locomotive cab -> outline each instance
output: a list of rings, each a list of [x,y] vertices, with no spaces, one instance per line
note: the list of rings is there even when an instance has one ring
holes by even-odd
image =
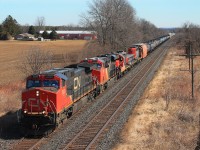
[[[124,55],[122,54],[124,53],[120,53],[119,56],[118,60],[116,62],[116,66],[118,66],[121,72],[124,72],[126,68],[125,63],[126,63],[126,59]]]
[[[22,93],[22,103],[21,120],[22,124],[26,124],[30,127],[34,125],[35,126],[40,126],[43,124],[50,124],[54,125],[56,121],[56,114],[60,113],[62,111],[63,107],[65,107],[69,106],[72,102],[67,94],[66,90],[66,86],[65,82],[67,79],[64,75],[60,74],[51,74],[46,73],[42,74],[34,75],[28,77],[27,80],[26,84],[26,88]]]
[[[139,57],[140,53],[138,47],[139,46],[133,46],[128,49],[128,54],[132,54],[134,57],[134,59],[139,59],[140,55]]]
[[[145,43],[138,43],[140,44],[136,44],[129,48],[128,51],[129,54],[133,54],[135,59],[137,57],[137,59],[142,59],[146,57],[147,55],[147,49],[148,51],[147,46]],[[137,54],[138,56],[136,56]]]

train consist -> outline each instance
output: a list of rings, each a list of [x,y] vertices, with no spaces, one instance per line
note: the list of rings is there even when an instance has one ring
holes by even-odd
[[[105,90],[108,86],[110,80],[115,78],[117,79],[121,77],[126,72],[136,63],[143,59],[158,46],[170,38],[171,36],[167,35],[144,43],[134,44],[129,48],[128,47],[128,52],[120,51],[91,58],[86,59],[77,64],[68,66],[63,68],[57,68],[50,70],[48,70],[38,74],[34,74],[28,77],[26,83],[26,89],[22,93],[22,106],[21,110],[20,121],[22,124],[24,126],[31,129],[37,129],[43,126],[53,126],[55,127],[62,122],[65,118],[69,118],[77,109],[81,108],[87,95],[87,99],[93,99]]]

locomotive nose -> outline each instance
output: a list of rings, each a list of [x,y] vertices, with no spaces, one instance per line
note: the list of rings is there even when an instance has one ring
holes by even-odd
[[[36,96],[38,97],[40,95],[40,91],[38,90],[36,90]]]
[[[22,110],[27,112],[24,114],[41,115],[47,115],[49,111],[50,112],[54,111],[54,105],[52,105],[54,102],[56,98],[56,93],[49,91],[46,90],[41,88],[34,88],[36,89],[29,90],[23,93],[22,96],[23,102],[23,106]]]

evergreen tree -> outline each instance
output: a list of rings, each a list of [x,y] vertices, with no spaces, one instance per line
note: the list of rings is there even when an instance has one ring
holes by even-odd
[[[3,33],[4,35],[3,31],[3,27],[4,26],[0,25],[0,40],[4,39],[3,38]]]
[[[12,36],[8,33],[10,32],[7,32],[2,35],[2,40],[11,40],[12,38]]]
[[[54,30],[50,33],[49,38],[53,40],[59,39],[58,38],[58,36],[56,31]]]
[[[3,27],[4,26],[0,25],[0,35],[3,31]]]
[[[45,39],[49,39],[49,35],[47,31],[46,30],[42,33],[42,37]]]
[[[10,34],[11,36],[15,36],[15,35],[20,33],[20,26],[16,20],[12,18],[13,17],[9,15],[4,21],[2,24],[3,26],[3,28],[5,32]]]
[[[35,34],[35,30],[34,26],[31,25],[29,28],[28,32],[29,34],[33,34],[34,35]]]
[[[6,32],[3,27],[3,25],[0,25],[0,40],[8,40],[12,39],[12,36],[8,33],[10,32]]]

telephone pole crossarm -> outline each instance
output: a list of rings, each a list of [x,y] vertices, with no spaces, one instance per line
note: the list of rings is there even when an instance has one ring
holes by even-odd
[[[187,70],[180,70],[183,71],[188,71],[191,73],[191,77],[192,81],[191,79],[192,88],[191,86],[192,90],[192,98],[194,98],[194,75],[197,70],[194,70],[194,59],[196,56],[200,56],[200,55],[196,54],[193,54],[193,52],[191,42],[189,42],[188,50],[187,48],[186,51],[187,54],[182,54],[178,56],[184,56],[189,58],[189,69]]]

